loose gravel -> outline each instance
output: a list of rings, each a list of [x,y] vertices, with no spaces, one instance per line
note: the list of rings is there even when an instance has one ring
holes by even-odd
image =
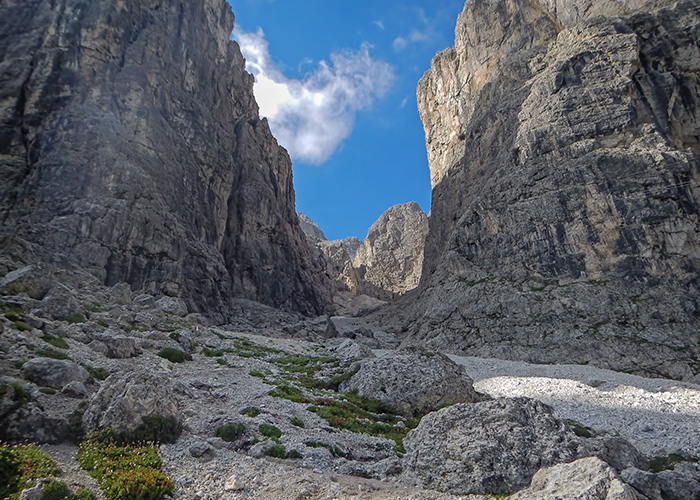
[[[618,434],[632,443],[643,453],[649,456],[659,456],[680,450],[700,457],[700,385],[685,383],[664,379],[650,379],[589,366],[573,365],[540,365],[486,358],[466,357],[450,355],[451,359],[464,367],[472,379],[476,390],[494,397],[512,397],[523,396],[538,399],[552,406],[565,418],[574,420],[599,432]]]

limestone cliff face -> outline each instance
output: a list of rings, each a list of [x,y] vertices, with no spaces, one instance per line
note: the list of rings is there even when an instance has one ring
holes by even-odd
[[[416,202],[391,206],[371,227],[353,259],[353,266],[359,270],[364,280],[380,289],[397,294],[402,294],[418,286],[421,274],[425,241],[428,231],[428,218]]]
[[[192,311],[226,314],[228,300],[235,295],[306,313],[320,313],[328,301],[327,285],[311,258],[295,214],[290,159],[271,135],[267,122],[259,119],[252,91],[253,77],[244,71],[244,62],[237,44],[229,40],[234,18],[225,0],[90,0],[8,0],[0,4],[0,103],[0,248],[11,264],[76,265],[109,284],[126,281],[136,290],[183,297]]]
[[[402,294],[417,287],[420,280],[425,242],[428,231],[428,218],[415,201],[390,207],[369,229],[366,238],[362,241],[354,237],[338,240],[328,241],[317,224],[303,214],[298,214],[302,228],[318,263],[328,276],[340,285],[336,290],[368,295],[383,300],[390,300],[397,294]]]
[[[438,54],[418,86],[418,102],[425,127],[433,188],[432,212],[420,293],[414,302],[399,307],[416,311],[406,317],[404,328],[410,335],[408,342],[421,342],[456,351],[541,362],[592,363],[621,370],[691,379],[700,373],[700,101],[700,6],[696,1],[469,0],[457,21],[455,47]]]

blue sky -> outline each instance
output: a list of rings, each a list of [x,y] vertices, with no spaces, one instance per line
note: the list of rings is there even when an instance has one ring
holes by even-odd
[[[430,185],[423,130],[416,107],[415,87],[435,53],[453,45],[456,20],[465,0],[359,0],[352,2],[333,0],[228,0],[236,16],[234,35],[248,61],[248,68],[256,77],[255,93],[263,116],[267,116],[274,134],[292,156],[297,208],[318,223],[329,240],[354,236],[364,238],[369,227],[386,209],[395,204],[416,201],[426,213],[430,208]]]

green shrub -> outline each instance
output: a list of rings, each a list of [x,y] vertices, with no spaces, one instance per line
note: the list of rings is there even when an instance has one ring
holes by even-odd
[[[54,336],[49,334],[45,334],[43,338],[44,341],[58,348],[65,349],[69,348],[68,344],[64,338]]]
[[[225,354],[224,353],[223,351],[219,349],[215,349],[203,348],[201,352],[204,355],[208,357],[221,357]]]
[[[66,360],[71,358],[65,353],[48,348],[50,349],[41,349],[34,352],[39,357],[44,357],[62,360]]]
[[[175,443],[182,433],[183,427],[181,423],[174,417],[148,416],[142,418],[142,424],[132,431],[115,434],[115,441],[120,444],[128,444],[148,442],[159,443]]]
[[[41,393],[49,395],[54,395],[58,392],[56,389],[49,387],[41,387],[39,390]]]
[[[234,441],[243,435],[245,431],[245,425],[241,423],[230,423],[219,427],[215,431],[215,436],[221,438],[225,441],[229,442]]]
[[[273,457],[283,459],[287,457],[287,454],[285,446],[281,444],[277,444],[271,448],[267,451],[267,455]]]
[[[82,365],[94,379],[102,381],[109,377],[109,372],[105,368],[101,367],[96,368],[92,366],[86,364],[82,364]]]
[[[287,399],[294,402],[301,403],[310,403],[314,400],[304,395],[304,394],[299,388],[289,385],[283,384],[270,391],[268,394],[271,396],[283,398]]]
[[[298,459],[302,458],[302,456],[300,452],[295,449],[293,449],[286,453],[286,454],[284,458],[291,459]]]
[[[73,313],[63,318],[63,322],[64,321],[70,324],[84,323],[86,320],[85,316],[81,313]]]
[[[256,370],[251,370],[250,372],[249,370],[249,375],[254,377],[264,379],[266,378],[266,374],[260,371]]]
[[[274,440],[278,440],[283,434],[281,430],[277,427],[271,424],[260,424],[259,429],[260,433]]]
[[[672,453],[668,455],[656,457],[650,461],[650,470],[655,473],[658,473],[664,470],[672,470],[676,464],[688,461],[685,457],[679,454]],[[694,458],[696,459],[692,461],[697,461],[700,459]]]
[[[217,358],[216,361],[219,365],[226,366],[230,365],[229,364],[226,358]]]
[[[247,407],[240,411],[240,414],[243,415],[253,418],[261,414],[262,412],[259,408],[253,407]]]
[[[35,446],[35,445],[0,445],[0,498],[8,500],[17,500],[23,490],[29,486],[32,480],[42,478],[61,475],[61,471],[51,457]]]
[[[81,466],[95,478],[109,500],[159,500],[173,492],[173,483],[161,470],[162,464],[156,448],[152,446],[118,445],[113,432],[109,429],[104,429],[87,436],[81,443],[77,458]]]
[[[574,420],[566,420],[567,423],[575,434],[580,437],[586,438],[590,438],[593,436],[591,428],[587,427],[580,423]]]
[[[98,500],[98,498],[96,494],[92,491],[85,488],[79,488],[75,495],[75,500]]]
[[[43,483],[42,490],[41,500],[57,500],[68,499],[72,500],[74,496],[72,491],[68,485],[63,481],[51,478]]]
[[[305,424],[304,425],[304,421],[300,418],[301,417],[295,416],[290,419],[290,423],[295,426],[303,428]]]
[[[8,312],[4,314],[5,318],[12,322],[15,322],[20,321],[20,315],[16,314],[12,312]]]
[[[20,331],[31,331],[31,327],[26,323],[22,321],[17,320],[15,323],[16,328]]]
[[[170,361],[174,363],[181,363],[185,361],[191,361],[192,357],[190,354],[173,347],[166,347],[158,352],[157,355]]]

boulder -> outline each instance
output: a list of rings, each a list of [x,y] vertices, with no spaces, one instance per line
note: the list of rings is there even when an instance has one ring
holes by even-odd
[[[449,404],[473,402],[477,400],[471,379],[466,373],[463,367],[456,364],[443,354],[425,351],[413,352],[394,351],[378,358],[363,360],[357,373],[339,387],[341,391],[356,391],[359,395],[388,403],[403,415],[410,417],[423,415]]]
[[[349,360],[369,358],[374,358],[375,356],[371,349],[365,345],[357,342],[351,339],[345,339],[341,344],[331,349],[334,355],[343,360]]]
[[[492,401],[470,404],[458,404],[424,416],[417,428],[410,432],[404,440],[407,453],[404,459],[404,480],[432,489],[437,489],[455,494],[500,494],[511,493],[529,485],[531,479],[540,468],[573,460],[579,457],[580,443],[567,424],[548,406],[538,401],[526,398],[500,398]]]
[[[59,360],[51,358],[34,358],[25,363],[22,368],[22,374],[24,378],[33,382],[37,385],[51,387],[59,390],[71,382],[75,381],[80,382],[85,382],[89,377],[89,373],[81,366],[69,360]]]
[[[120,359],[134,357],[142,353],[137,344],[136,339],[121,334],[121,330],[111,329],[101,334],[95,335],[94,340],[104,345],[104,348],[100,347],[95,349],[102,353],[109,358]],[[90,346],[94,346],[91,342]]]
[[[164,296],[156,301],[156,305],[164,312],[178,316],[183,317],[188,314],[188,310],[185,302],[181,299],[174,297]]]
[[[644,500],[642,496],[637,493],[635,489],[623,482],[612,467],[598,458],[594,457],[580,459],[571,463],[555,465],[541,470],[535,474],[529,487],[511,496],[508,500]]]
[[[134,371],[128,373],[112,375],[103,382],[99,391],[95,394],[83,416],[83,426],[87,433],[110,426],[116,433],[131,432],[144,423],[144,417],[159,417],[165,419],[173,419],[180,421],[180,414],[171,381],[166,376],[155,373]]]

